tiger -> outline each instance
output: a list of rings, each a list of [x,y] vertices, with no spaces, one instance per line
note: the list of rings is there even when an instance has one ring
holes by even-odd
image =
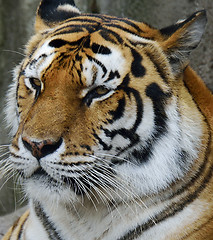
[[[198,75],[189,65],[189,55],[199,44],[204,33],[207,18],[205,10],[197,11],[189,17],[165,28],[157,29],[145,23],[123,18],[101,14],[91,14],[81,13],[72,0],[62,0],[58,1],[42,0],[37,10],[35,22],[35,33],[27,43],[24,58],[14,71],[12,83],[7,94],[6,117],[11,136],[10,155],[2,164],[2,171],[9,169],[21,179],[24,191],[29,201],[29,209],[16,221],[3,238],[3,240],[162,240],[213,240],[213,235],[213,114],[213,95]]]

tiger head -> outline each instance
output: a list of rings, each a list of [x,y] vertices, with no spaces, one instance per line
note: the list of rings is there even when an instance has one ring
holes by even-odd
[[[14,79],[8,94],[7,118],[12,130],[13,140],[10,148],[11,154],[10,160],[14,168],[23,178],[26,191],[32,198],[41,199],[55,198],[62,200],[84,198],[126,199],[157,193],[165,189],[184,175],[198,156],[203,134],[203,119],[189,95],[182,81],[183,72],[187,65],[189,54],[199,43],[206,23],[206,16],[204,11],[197,12],[190,17],[164,29],[158,30],[140,22],[105,15],[81,14],[72,1],[49,1],[43,0],[38,8],[35,27],[35,34],[26,46],[26,56],[14,72]]]

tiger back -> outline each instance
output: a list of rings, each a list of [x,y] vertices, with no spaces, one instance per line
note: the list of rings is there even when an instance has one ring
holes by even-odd
[[[35,33],[26,46],[26,56],[14,71],[14,78],[7,95],[8,100],[6,108],[7,121],[11,129],[10,158],[4,161],[5,172],[10,166],[22,180],[23,187],[29,200],[29,211],[19,218],[3,238],[3,240],[124,240],[176,240],[180,239],[193,240],[213,240],[213,178],[212,174],[213,162],[213,95],[194,71],[188,66],[190,53],[199,43],[203,34],[206,22],[206,11],[199,11],[171,26],[158,30],[146,24],[128,19],[96,14],[81,14],[72,0],[51,1],[42,0],[37,11]]]

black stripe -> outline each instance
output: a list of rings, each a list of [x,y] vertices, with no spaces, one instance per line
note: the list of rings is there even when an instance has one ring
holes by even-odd
[[[156,136],[154,137],[159,137],[159,135],[163,134],[166,130],[166,124],[167,116],[165,112],[165,107],[166,101],[170,96],[171,98],[171,93],[164,93],[157,83],[153,83],[146,87],[146,95],[150,98],[152,99],[154,112],[155,116],[154,119],[156,131],[158,132]]]
[[[94,43],[93,43],[91,47],[91,48],[94,53],[99,54],[107,55],[111,54],[111,51],[108,47]]]
[[[128,87],[130,80],[129,74],[127,74],[123,79],[122,83],[119,85],[118,89],[126,89]]]
[[[124,23],[128,25],[133,28],[135,28],[136,32],[139,33],[143,32],[141,28],[136,24],[134,23],[136,22],[129,20],[131,19],[123,18],[115,17],[113,16],[103,15],[103,19],[106,21],[113,23],[117,23],[118,26],[120,26]],[[121,25],[118,24],[120,23]]]
[[[135,49],[131,49],[132,55],[133,55],[133,59],[131,67],[131,73],[136,77],[143,77],[145,75],[146,71],[146,70],[142,64],[142,57]]]
[[[153,131],[154,132],[153,136],[149,139],[148,139],[146,143],[146,147],[141,149],[142,150],[134,150],[132,153],[133,156],[142,163],[143,162],[147,161],[150,157],[152,153],[152,150],[156,142],[160,137],[166,133],[167,133],[167,126],[166,121],[167,123],[167,118],[164,105],[165,105],[166,101],[171,95],[170,93],[164,93],[156,83],[153,83],[148,86],[147,85],[146,94],[147,96],[152,99],[153,105],[154,115],[154,119],[155,127]]]
[[[102,27],[99,32],[100,34],[105,40],[110,41],[113,43],[115,43],[118,44],[116,43],[122,44],[123,42],[123,40],[119,34],[112,30],[108,28]],[[112,36],[115,38],[114,40],[112,37]],[[117,42],[115,40],[116,38]]]
[[[59,48],[63,46],[68,44],[68,45],[71,43],[62,39],[55,39],[51,41],[50,40],[49,45],[50,47]]]
[[[104,81],[105,83],[115,79],[115,78],[119,79],[121,77],[118,71],[117,70],[115,71],[110,71],[108,78]]]
[[[23,64],[24,66],[23,62],[20,67],[20,69],[19,74],[17,79],[18,79],[17,83],[16,92],[16,105],[17,107],[15,108],[17,119],[19,116],[19,109],[18,111],[19,105],[19,100],[18,98],[19,94],[20,82],[20,78],[23,76],[25,76],[25,70],[23,70]],[[27,93],[28,95],[32,93],[32,92],[25,84],[26,90],[27,88]]]
[[[137,106],[136,115],[136,120],[131,130],[131,131],[135,132],[140,124],[142,120],[143,112],[143,103],[140,93],[136,90],[132,88],[129,87],[125,89],[126,93],[130,96],[130,94],[134,94],[133,95],[136,101]]]
[[[81,37],[81,38],[75,41],[70,42],[66,41],[63,41],[67,43],[65,44],[68,44],[73,47],[74,46],[78,46],[79,48],[79,44],[80,46],[85,39],[85,37]],[[53,41],[54,41],[54,40],[53,39]]]
[[[89,151],[92,151],[91,147],[88,145],[84,144],[79,146],[82,148],[84,148]]]
[[[132,21],[128,19],[125,18],[120,20],[123,22],[124,22],[134,28],[135,28],[135,29],[138,33],[139,34],[143,32],[143,30],[136,24]]]
[[[25,217],[25,219],[23,223],[22,222],[21,228],[19,232],[18,237],[17,239],[20,240],[22,239],[23,232],[24,228],[24,226],[29,217],[29,214],[26,219]]]
[[[183,192],[184,194],[184,191],[193,186],[193,185],[196,181],[201,175],[205,170],[206,166],[208,162],[208,160],[206,157],[204,161],[201,165],[195,175],[193,175],[193,176],[190,180],[190,181],[184,184],[183,182],[183,185],[181,187],[177,189],[177,191],[170,195],[168,199],[171,199],[177,196],[182,194]]]
[[[112,35],[111,35],[105,31],[101,31],[103,30],[99,31],[99,33],[102,37],[104,39],[107,41],[111,42],[112,43],[117,44],[117,42]]]
[[[167,69],[168,70],[164,63],[159,61],[159,57],[154,54],[150,53],[151,52],[146,51],[146,55],[149,57],[153,64],[154,64],[155,68],[159,74],[162,79],[163,79],[165,83],[168,83],[168,73]]]
[[[35,212],[37,216],[40,220],[44,228],[48,235],[48,238],[52,240],[62,240],[62,239],[54,226],[50,221],[47,216],[45,212],[43,210],[41,206],[38,202],[35,202],[33,203]]]
[[[91,39],[90,36],[87,36],[83,46],[85,48],[91,48],[90,43],[91,43]]]
[[[110,111],[109,114],[112,115],[112,119],[109,120],[109,123],[113,123],[115,121],[119,119],[123,116],[125,110],[126,102],[125,97],[121,98],[118,102],[118,106],[116,110],[114,111]]]
[[[68,26],[62,27],[54,31],[51,35],[51,37],[68,33],[68,34],[70,33],[74,33],[85,32],[85,28],[83,28],[83,25],[78,25],[74,26]],[[91,29],[91,26],[90,27]]]
[[[34,59],[35,58],[31,59],[33,58],[29,59],[29,64],[28,64],[30,69],[33,69],[31,68],[32,66],[32,65],[37,63],[40,59],[45,58],[49,55],[46,54],[43,54],[38,57],[40,58]]]
[[[113,123],[115,121],[119,119],[123,116],[124,110],[125,112],[126,100],[124,96],[123,98],[118,101],[118,106],[116,110],[114,111],[110,111],[109,114],[112,115],[112,119],[108,120],[110,122],[108,123]],[[118,86],[118,89],[124,89],[128,88],[129,83],[130,79],[128,73],[123,79],[122,83]]]
[[[112,17],[107,15],[97,14],[87,13],[85,14],[81,14],[82,17],[86,17],[85,20],[85,22],[87,18],[92,19],[96,19],[93,21],[99,21],[97,20],[101,21],[99,20],[104,21],[106,20],[107,22],[108,20],[107,21],[108,17],[110,22],[114,17],[112,15]]]
[[[66,21],[65,23],[69,23],[66,26],[62,25],[62,27],[58,28],[54,31],[53,30],[53,35],[56,35],[61,34],[66,31],[68,32],[66,33],[75,33],[75,31],[79,32],[87,30],[88,31],[91,33],[92,32],[96,30],[94,29],[98,29],[101,23],[99,21],[86,18],[74,18]],[[62,31],[63,30],[65,31]]]
[[[93,131],[93,135],[98,141],[101,146],[102,144],[103,150],[107,150],[107,151],[111,150],[112,146],[113,145],[108,145],[104,142],[102,140],[97,134],[94,129]]]
[[[20,218],[18,218],[13,224],[13,226],[11,228],[11,232],[9,238],[9,240],[11,239],[11,237],[13,234],[15,230],[18,225]]]
[[[147,42],[143,42],[143,38],[142,40],[141,38],[142,41],[135,41],[129,40],[129,43],[135,47],[137,48],[139,44],[140,48],[141,46],[144,47],[145,47],[149,44]],[[131,48],[128,44],[127,43],[127,47],[130,47]],[[147,36],[146,39],[148,39]]]
[[[137,135],[134,131],[123,128],[119,128],[121,129],[111,131],[107,129],[103,129],[107,137],[109,137],[113,140],[114,137],[118,135],[120,135],[125,139],[129,139],[131,143],[124,149],[123,149],[118,153],[120,154],[126,150],[126,149],[130,148],[138,143],[140,139],[139,138],[138,133]]]
[[[26,99],[26,97],[19,95],[18,94],[18,99]]]
[[[116,135],[120,135],[126,139],[129,139],[131,143],[126,147],[123,149],[119,149],[119,154],[123,153],[123,152],[132,147],[138,143],[140,139],[138,135],[138,134],[135,133],[142,120],[143,112],[143,103],[139,92],[136,90],[132,88],[128,87],[124,87],[120,86],[119,88],[124,90],[129,97],[130,98],[132,94],[134,96],[137,107],[136,114],[136,120],[132,128],[130,129],[121,128],[117,130],[114,130],[110,131],[107,129],[103,129],[103,130],[108,138],[109,136],[112,140]]]
[[[119,29],[127,33],[127,32],[134,35],[139,31],[136,32],[124,27],[121,25],[118,24],[120,23],[117,24],[113,22],[111,23],[105,24],[104,26],[115,28]]]
[[[79,78],[80,84],[82,86],[84,86],[84,82],[83,84],[81,73],[83,72],[81,70],[77,69],[77,74]],[[74,77],[73,78],[74,80]]]
[[[91,61],[93,61],[97,64],[102,68],[103,72],[102,78],[104,78],[107,72],[107,70],[103,63],[102,63],[98,60],[88,55],[87,54],[87,58]]]
[[[81,32],[85,32],[85,36],[87,32],[90,33],[94,32],[97,28],[97,26],[85,25],[81,25],[71,28],[69,28],[65,27],[65,30],[58,31],[57,33],[52,34],[52,37],[60,35],[71,34],[73,33],[74,34]]]
[[[69,23],[78,22],[89,23],[100,24],[104,18],[103,15],[87,14],[81,14],[81,15],[74,18],[68,19],[64,22],[66,23],[71,22]]]
[[[66,62],[65,59],[69,59],[71,55],[70,53],[70,51],[77,50],[80,46],[81,42],[83,42],[83,38],[80,39],[74,42],[69,43],[69,45],[73,45],[77,47],[73,47],[73,48],[70,46],[69,51],[69,52],[63,52],[58,55],[54,60],[54,61],[49,64],[49,65],[45,70],[41,78],[45,83],[45,77],[46,79],[45,75],[48,73],[49,69],[51,69],[53,65],[53,63],[59,61],[57,62],[61,65],[59,66],[65,66]],[[73,68],[73,64],[71,68],[71,66],[69,66],[70,69]],[[71,64],[71,61],[70,62]]]

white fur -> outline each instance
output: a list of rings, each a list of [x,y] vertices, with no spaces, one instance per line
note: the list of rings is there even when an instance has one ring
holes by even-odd
[[[18,79],[17,78],[19,74],[21,64],[14,69],[13,74],[13,80],[10,86],[9,87],[6,98],[6,105],[4,109],[5,115],[6,116],[5,119],[9,128],[10,128],[10,136],[13,136],[16,132],[18,130],[19,120],[17,114],[17,110],[16,95],[16,91],[18,83]]]
[[[50,201],[45,201],[43,205],[46,214],[50,215],[49,222],[57,222],[57,232],[61,231],[63,239],[69,240],[71,235],[73,240],[85,240],[90,239],[107,240],[118,239],[125,234],[127,229],[129,230],[141,225],[150,219],[153,221],[154,225],[153,227],[146,231],[137,239],[140,240],[156,240],[156,235],[158,240],[162,240],[169,239],[176,236],[177,233],[180,234],[180,228],[183,236],[187,233],[186,225],[190,226],[194,221],[198,220],[203,211],[208,211],[208,205],[203,202],[197,202],[196,204],[192,204],[188,206],[180,213],[157,224],[156,225],[154,215],[161,212],[166,207],[166,203],[160,203],[147,207],[139,202],[129,202],[128,205],[124,204],[120,204],[117,208],[109,213],[106,207],[97,204],[95,208],[88,205],[85,207],[78,203],[71,204],[68,206],[58,203],[57,206],[52,205]],[[42,234],[42,240],[48,240],[42,230],[32,207],[31,205],[32,219],[34,228],[29,228],[28,234],[33,236],[28,240],[34,240],[35,230],[40,232],[37,234]],[[195,210],[197,214],[193,214]]]
[[[186,172],[198,155],[198,146],[200,145],[202,133],[201,124],[201,119],[197,116],[192,116],[191,120],[185,116],[181,119],[177,111],[176,106],[176,102],[174,98],[173,100],[167,108],[166,111],[168,118],[168,132],[158,140],[153,149],[152,156],[147,163],[141,164],[141,166],[136,167],[131,165],[127,168],[124,166],[120,166],[119,173],[123,179],[128,179],[128,186],[135,191],[136,195],[146,194],[150,194],[155,193],[167,187],[176,180],[181,178]],[[180,168],[177,161],[178,157],[178,152],[182,149],[184,150],[190,155],[184,168]],[[143,137],[143,122],[142,125],[138,130]],[[190,120],[192,124],[187,124]],[[145,124],[149,125],[149,121]],[[146,115],[146,112],[143,113]]]
[[[111,71],[118,71],[121,76],[124,71],[126,60],[122,55],[120,51],[119,51],[115,48],[110,47],[111,52],[112,53],[108,55],[104,55],[100,53],[97,53],[95,58],[102,63],[103,63],[107,70],[107,74],[103,77],[104,72],[103,72],[101,67],[96,63],[88,59],[87,58],[83,64],[83,73],[85,77],[88,88],[92,86],[93,68],[95,67],[97,70],[97,77],[95,82],[95,86],[104,85],[110,89],[114,89],[120,84],[122,79],[117,79],[117,77],[109,82],[108,83],[106,82],[105,84],[106,79],[108,78]]]
[[[33,63],[31,62],[26,66],[25,71],[25,76],[28,78],[36,78],[41,80],[42,72],[45,69],[51,64],[54,58],[55,54],[55,50],[54,48],[49,46],[49,42],[48,41],[44,43],[43,43],[33,55],[32,57],[35,61]],[[46,56],[46,57],[44,56],[45,54]]]
[[[76,9],[76,7],[69,4],[62,4],[64,5],[59,5],[57,8],[58,11],[71,12],[80,14],[81,13],[77,7]]]
[[[48,238],[47,234],[43,228],[43,227],[40,221],[37,217],[35,213],[33,208],[32,207],[30,203],[30,215],[26,226],[27,226],[25,234],[26,240],[36,240],[40,239],[44,240],[48,240]]]

